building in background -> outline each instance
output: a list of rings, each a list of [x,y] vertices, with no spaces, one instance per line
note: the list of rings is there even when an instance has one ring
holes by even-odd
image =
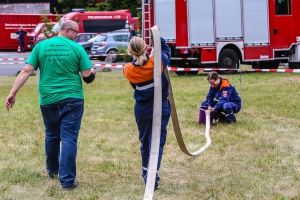
[[[7,4],[11,4],[18,3],[18,4],[22,3],[26,4],[27,3],[50,3],[50,13],[54,13],[53,14],[55,13],[54,10],[55,7],[58,12],[58,13],[62,13],[62,10],[64,7],[62,4],[58,3],[58,0],[0,0],[0,5],[4,6],[2,5]],[[26,9],[26,7],[23,8]]]
[[[54,8],[59,12],[57,13],[61,14],[63,9],[64,9],[64,5],[63,5],[59,3],[58,4],[58,0],[0,0],[0,5],[8,4],[21,3],[25,3],[23,4],[30,3],[50,3],[50,13],[55,14],[54,9]],[[94,5],[98,3],[105,2],[107,2],[107,0],[94,0]],[[24,9],[26,9],[25,6]],[[1,14],[1,10],[0,12]]]
[[[0,14],[9,13],[9,14],[13,13],[16,14],[50,14],[50,3],[8,3],[6,4],[0,4]]]

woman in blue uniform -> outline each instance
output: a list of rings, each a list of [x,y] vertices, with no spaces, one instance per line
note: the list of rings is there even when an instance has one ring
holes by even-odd
[[[146,185],[148,165],[150,154],[152,131],[153,110],[154,92],[154,79],[153,75],[154,67],[154,50],[151,51],[150,58],[147,54],[147,44],[141,37],[132,37],[128,46],[128,51],[133,57],[133,61],[125,65],[124,70],[124,76],[128,79],[134,90],[134,96],[135,102],[134,109],[134,113],[139,133],[140,147],[142,162],[142,176]],[[170,61],[170,49],[163,38],[161,38],[161,47],[162,51],[161,56],[161,69],[162,91],[162,108],[161,133],[159,153],[155,185],[155,189],[157,189],[160,178],[158,175],[158,171],[160,167],[162,156],[167,134],[167,127],[170,115],[170,107],[168,99],[167,100],[169,94],[168,89],[169,82],[163,71],[167,66]]]
[[[208,74],[207,79],[210,85],[211,85],[205,101],[202,102],[202,106],[208,106],[208,109],[212,111],[216,111],[215,115],[214,116],[214,120],[218,120],[220,121],[229,123],[236,122],[236,119],[234,114],[239,112],[241,108],[241,99],[238,94],[235,88],[228,80],[221,77],[220,77],[218,73],[213,71]]]

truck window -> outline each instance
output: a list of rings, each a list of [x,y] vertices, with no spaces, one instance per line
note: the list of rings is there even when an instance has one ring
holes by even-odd
[[[58,32],[60,28],[60,27],[64,20],[60,19],[62,20],[60,20],[52,27],[51,31],[54,32]]]
[[[115,41],[120,42],[128,42],[129,40],[129,36],[127,35],[118,35],[113,37]]]
[[[102,42],[106,40],[107,38],[107,36],[105,35],[98,35],[95,40],[97,42]]]
[[[43,26],[43,24],[38,24],[34,30],[33,29],[32,33],[36,33],[35,34],[39,32]]]
[[[276,15],[291,15],[291,0],[276,0]]]
[[[100,33],[104,33],[113,31],[118,30],[124,29],[126,24],[126,20],[83,20],[83,24],[84,30],[85,32]]]

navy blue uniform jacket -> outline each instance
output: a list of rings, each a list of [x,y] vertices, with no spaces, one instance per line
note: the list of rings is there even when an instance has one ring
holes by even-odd
[[[222,109],[223,104],[228,102],[232,102],[236,103],[239,107],[240,109],[241,105],[241,99],[238,94],[235,88],[232,84],[229,83],[229,81],[224,79],[220,78],[220,82],[218,86],[214,87],[215,86],[211,86],[209,91],[206,97],[206,99],[208,106],[211,106],[214,99],[214,98],[218,100],[218,102],[215,106],[214,108],[217,112],[221,107]]]

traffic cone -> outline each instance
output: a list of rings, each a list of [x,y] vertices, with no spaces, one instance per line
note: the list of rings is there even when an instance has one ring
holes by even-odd
[[[17,52],[20,53],[21,53],[21,49],[19,45],[18,48]]]

